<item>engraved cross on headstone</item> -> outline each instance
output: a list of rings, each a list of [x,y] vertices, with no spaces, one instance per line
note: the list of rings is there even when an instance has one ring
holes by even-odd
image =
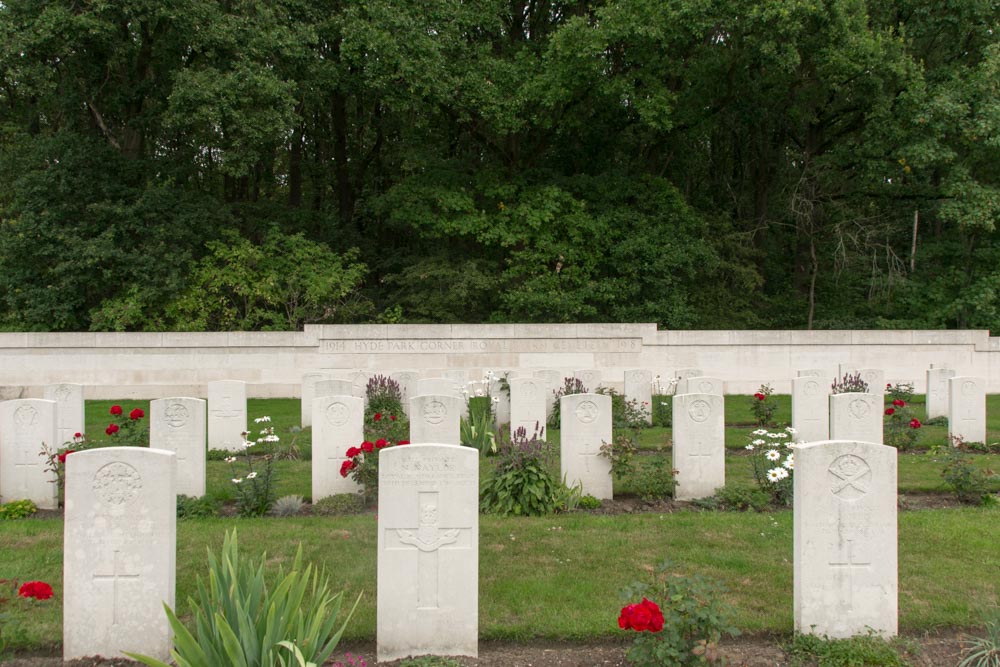
[[[590,474],[590,461],[597,458],[599,455],[598,451],[595,451],[595,446],[591,442],[586,442],[581,446],[581,450],[577,455],[582,458],[586,472]]]
[[[689,458],[693,458],[693,463],[696,464],[698,471],[698,479],[704,479],[704,468],[705,464],[709,463],[712,457],[711,453],[700,452],[696,451],[689,454]]]
[[[119,598],[119,588],[118,583],[120,579],[137,580],[140,578],[140,574],[126,574],[119,571],[119,557],[120,551],[115,549],[113,559],[113,570],[111,574],[100,575],[94,573],[93,578],[94,582],[112,581],[112,624],[117,626],[117,613]]]
[[[41,447],[40,443],[33,451],[31,442],[26,440],[20,444],[21,457],[19,462],[15,463],[14,466],[18,471],[17,478],[20,484],[20,491],[24,497],[28,497],[29,491],[29,482],[30,476],[37,473],[37,469],[41,464],[39,460]]]
[[[848,610],[853,610],[854,570],[863,568],[867,570],[871,564],[870,562],[855,562],[853,551],[853,540],[846,540],[847,550],[846,562],[838,562],[832,561],[828,563],[833,570],[846,569],[847,575],[847,585],[848,589],[847,604]]]
[[[454,544],[459,541],[462,531],[469,528],[448,528],[439,526],[439,511],[438,492],[418,492],[418,525],[417,529],[388,529],[389,533],[394,533],[399,543],[415,547],[418,551],[417,560],[417,609],[438,609],[439,575],[438,550],[445,546]]]

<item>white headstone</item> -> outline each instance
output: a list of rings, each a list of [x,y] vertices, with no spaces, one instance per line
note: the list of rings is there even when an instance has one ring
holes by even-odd
[[[948,413],[949,433],[949,438],[959,437],[966,443],[976,442],[981,443],[986,443],[986,411],[985,378],[958,376],[949,379],[949,409]]]
[[[931,419],[948,415],[948,380],[956,376],[956,371],[952,369],[940,368],[932,368],[926,372],[926,419]]]
[[[582,484],[584,494],[592,495],[599,499],[612,499],[613,491],[610,460],[599,455],[602,444],[612,442],[612,398],[608,395],[588,393],[563,396],[560,400],[560,450],[561,474],[568,486],[573,487],[578,483]]]
[[[66,661],[91,655],[120,656],[122,651],[135,652],[168,661],[173,635],[162,605],[175,606],[176,510],[176,466],[173,452],[137,447],[113,447],[88,450],[72,454],[66,460],[64,547],[63,657]]]
[[[544,383],[546,398],[546,420],[551,416],[555,402],[555,391],[559,389],[563,384],[564,374],[560,371],[552,369],[541,369],[533,372],[533,376],[539,379]]]
[[[56,479],[55,474],[46,471],[47,462],[42,454],[43,444],[53,451],[62,445],[58,440],[56,421],[56,402],[39,399],[18,399],[0,402],[0,502],[6,503],[15,500],[30,500],[43,509],[55,509],[58,505]]]
[[[400,385],[401,401],[404,411],[408,410],[409,402],[410,397],[417,395],[416,388],[416,383],[419,377],[419,373],[415,371],[394,371],[388,375]]]
[[[795,440],[805,442],[823,441],[828,439],[830,431],[829,395],[832,378],[816,375],[801,375],[792,379],[792,426],[796,431]]]
[[[884,396],[886,388],[886,382],[885,371],[881,369],[864,368],[860,369],[847,367],[841,364],[839,381],[846,375],[851,375],[860,374],[862,380],[868,384],[868,393]]]
[[[639,408],[644,410],[647,424],[652,424],[652,372],[645,369],[626,370],[624,374],[624,396],[626,401],[635,400]]]
[[[897,453],[894,448],[874,443],[851,441],[822,441],[797,446],[795,451],[793,539],[794,545],[794,625],[797,632],[837,638],[866,635],[870,628],[884,637],[896,636],[898,611],[897,549]]]
[[[830,440],[849,440],[878,443],[883,443],[883,396],[878,394],[849,392],[849,393],[829,395],[830,415]]]
[[[424,377],[429,379],[438,378],[442,378],[451,380],[460,386],[464,386],[468,379],[468,374],[466,370],[462,369],[451,369],[443,368],[441,369],[430,369],[424,373]]]
[[[357,385],[346,379],[326,379],[316,382],[314,392],[313,399],[322,397],[335,396],[352,396],[364,399],[364,394],[359,393]]]
[[[799,369],[796,373],[797,377],[807,377],[811,376],[816,377],[828,377],[830,373],[822,369]]]
[[[242,451],[243,434],[247,429],[246,383],[242,381],[230,380],[208,382],[208,448],[232,451]]]
[[[341,395],[337,396],[324,396],[314,399],[313,410],[312,459],[312,497],[314,502],[321,498],[340,493],[357,493],[362,487],[349,476],[345,478],[340,473],[344,461],[348,460],[344,453],[351,447],[360,447],[364,439],[364,403],[362,399],[352,396]]]
[[[317,382],[324,380],[331,379],[331,374],[322,372],[304,373],[301,386],[300,413],[300,424],[302,428],[311,426],[312,410],[312,401],[316,398],[315,387]]]
[[[46,385],[44,389],[43,399],[56,401],[57,435],[57,441],[54,448],[58,448],[67,443],[73,441],[76,433],[85,433],[85,406],[83,385],[67,383],[62,384]]]
[[[510,390],[510,428],[512,432],[520,427],[524,428],[529,437],[538,430],[542,435],[541,440],[545,439],[544,435],[546,422],[545,411],[545,394],[546,386],[544,382],[536,378],[513,378],[509,380]]]
[[[712,496],[716,490],[725,485],[725,444],[724,397],[717,394],[681,394],[672,397],[673,440],[672,455],[677,484],[674,496],[676,500],[689,500]]]
[[[685,380],[692,377],[700,377],[706,375],[701,369],[695,368],[682,368],[676,370],[674,376],[680,380]]]
[[[410,399],[410,442],[415,443],[435,443],[460,445],[460,422],[464,400],[451,395],[418,395]]]
[[[473,448],[433,444],[391,447],[380,454],[379,469],[377,598],[377,659],[380,663],[410,656],[429,655],[478,657],[478,533],[479,453]]]
[[[594,393],[599,387],[601,383],[601,371],[597,369],[583,369],[574,371],[574,378],[581,381],[585,389],[589,392]]]
[[[493,404],[494,424],[498,428],[502,425],[510,424],[510,413],[511,407],[510,400],[509,377],[508,371],[502,371],[494,374],[490,381],[490,393]],[[508,383],[505,390],[504,383]]]
[[[718,378],[703,376],[696,376],[679,380],[676,394],[694,394],[692,393],[707,394],[724,395],[724,381]]]
[[[150,447],[174,452],[177,468],[177,494],[198,497],[205,495],[206,489],[206,420],[207,408],[206,401],[198,398],[176,397],[150,400]]]

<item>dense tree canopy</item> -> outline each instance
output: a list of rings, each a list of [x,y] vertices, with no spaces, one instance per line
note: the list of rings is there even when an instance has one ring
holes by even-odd
[[[1000,331],[1000,4],[995,0],[424,0],[418,2],[283,0],[53,0],[0,2],[0,328],[24,330],[288,329],[310,322],[473,322],[654,321],[667,328],[982,327]]]

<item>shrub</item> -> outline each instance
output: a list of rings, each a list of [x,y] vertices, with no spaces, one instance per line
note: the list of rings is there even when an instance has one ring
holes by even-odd
[[[886,389],[886,394],[892,401],[901,400],[908,404],[913,401],[914,393],[914,387],[913,383],[898,382],[894,385],[887,382]]]
[[[391,378],[381,375],[376,375],[369,379],[366,388],[367,405],[365,411],[365,419],[367,423],[377,413],[384,415],[401,415],[405,414],[402,403],[402,393],[399,383]]]
[[[183,495],[178,495],[176,501],[177,519],[212,517],[218,515],[221,503],[217,500],[208,496],[195,497]]]
[[[36,512],[37,508],[33,501],[27,499],[11,501],[0,505],[0,520],[11,520],[24,518],[30,516]]]
[[[281,642],[289,642],[300,651],[303,661],[322,665],[335,649],[357,603],[339,627],[335,626],[342,602],[343,593],[331,594],[328,577],[307,564],[303,570],[301,544],[298,549],[290,572],[286,575],[279,568],[277,585],[270,589],[265,583],[264,570],[265,554],[259,564],[239,556],[236,531],[226,534],[219,560],[209,551],[209,574],[207,583],[198,577],[198,600],[188,599],[194,618],[195,635],[191,633],[168,606],[164,605],[174,635],[172,656],[178,665],[205,667],[221,665],[245,665],[249,667],[269,667],[283,663]],[[165,663],[147,656],[128,654],[132,658],[152,667],[168,667]]]
[[[902,667],[905,663],[892,643],[870,631],[869,635],[840,639],[798,634],[783,648],[795,664],[815,664],[821,667],[851,667],[865,665],[876,665],[890,667]]]
[[[658,394],[652,395],[652,420],[654,426],[664,427],[668,427],[672,426],[672,395]]]
[[[367,439],[358,446],[349,447],[344,454],[347,460],[342,463],[340,473],[342,477],[350,477],[362,487],[365,501],[374,502],[378,495],[379,465],[379,454],[383,449],[395,445],[405,445],[410,443],[406,440],[400,440],[395,443],[384,438],[379,438],[373,442]]]
[[[762,428],[753,431],[749,436],[750,442],[744,447],[750,454],[754,478],[759,489],[768,495],[772,503],[781,506],[790,506],[792,501],[792,476],[794,469],[794,452],[788,451],[794,446],[793,437],[796,430],[787,426],[784,430],[772,432]]]
[[[722,509],[741,511],[751,511],[762,512],[770,509],[772,502],[772,495],[759,488],[735,487],[723,487],[717,491],[713,497],[715,501],[716,506]]]
[[[896,448],[900,451],[906,451],[911,449],[917,438],[922,424],[915,416],[911,406],[904,399],[894,398],[890,407],[885,408],[884,440],[885,444]]]
[[[835,380],[831,386],[831,393],[835,394],[850,393],[866,393],[869,387],[867,382],[862,379],[860,373],[854,374],[846,374],[839,380]]]
[[[558,428],[560,424],[561,414],[561,397],[575,394],[588,393],[589,390],[584,386],[582,381],[576,378],[565,376],[563,386],[554,390],[554,401],[552,410],[547,423],[549,426]]]
[[[551,513],[556,510],[556,499],[559,485],[546,467],[549,450],[547,443],[540,440],[541,434],[538,430],[529,438],[525,429],[520,427],[506,439],[502,428],[494,472],[482,484],[480,492],[480,508],[482,512],[502,515],[539,516]]]
[[[730,625],[731,607],[723,601],[724,592],[719,584],[698,575],[686,576],[671,572],[671,562],[665,561],[654,571],[653,582],[635,582],[622,591],[622,599],[626,601],[642,598],[642,602],[625,606],[619,617],[619,628],[636,630],[638,634],[627,656],[629,663],[640,667],[701,665],[715,663],[719,658],[718,643],[723,634],[736,636],[739,631]]]
[[[669,457],[659,451],[653,456],[645,456],[638,459],[631,475],[631,487],[636,495],[644,501],[651,501],[663,499],[672,496],[677,484]]]
[[[943,453],[944,467],[941,474],[945,485],[957,498],[962,503],[979,505],[988,502],[990,479],[996,476],[990,471],[984,471],[973,464],[970,456],[965,451],[965,446],[961,438],[956,436],[953,440],[953,445],[949,447],[938,447],[931,451],[935,454]]]
[[[313,503],[312,510],[312,515],[330,516],[361,513],[364,509],[365,503],[363,496],[359,494],[349,493],[342,493],[325,497]]]
[[[242,433],[244,439],[242,452],[224,459],[230,466],[234,476],[231,480],[235,487],[237,497],[236,501],[237,513],[242,517],[262,517],[269,511],[275,502],[273,463],[273,455],[269,454],[254,458],[250,451],[252,447],[269,443],[277,443],[280,439],[274,432],[273,426],[265,426],[260,430],[257,440],[250,440],[250,432]],[[270,417],[264,416],[254,420],[256,424],[270,423]],[[259,471],[255,468],[255,458],[259,458],[264,464],[263,469]],[[237,464],[243,469],[241,474],[237,469]]]
[[[751,399],[751,410],[754,416],[755,422],[759,427],[764,427],[771,423],[773,415],[777,408],[776,402],[771,399],[773,392],[773,388],[768,384],[762,384]]]
[[[614,438],[611,443],[603,442],[600,448],[599,455],[609,460],[611,464],[611,472],[615,478],[621,480],[631,475],[634,469],[634,460],[638,450],[634,440],[626,435],[622,434]]]

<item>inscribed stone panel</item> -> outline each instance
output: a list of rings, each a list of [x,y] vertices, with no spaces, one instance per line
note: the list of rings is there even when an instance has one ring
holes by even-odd
[[[794,620],[796,632],[839,638],[868,634],[869,628],[886,637],[897,634],[897,486],[896,449],[878,444],[853,441],[823,441],[798,446],[795,451],[793,528]]]
[[[582,369],[574,371],[574,378],[581,381],[587,392],[594,393],[599,388],[602,378],[600,369]]]
[[[434,443],[460,445],[460,421],[464,400],[451,395],[430,395],[417,395],[410,399],[410,442],[415,443]]]
[[[42,455],[43,444],[53,451],[59,446],[56,423],[57,402],[43,399],[20,399],[0,402],[0,502],[6,503],[15,500],[30,500],[43,509],[56,509],[58,503],[55,473],[46,471],[45,459]]]
[[[676,393],[679,394],[698,393],[703,394],[715,394],[720,396],[724,395],[724,383],[722,379],[718,378],[703,376],[695,376],[688,378],[679,380]]]
[[[672,397],[673,443],[672,454],[677,483],[675,494],[676,500],[690,500],[713,495],[717,489],[725,486],[725,452],[724,397],[717,394],[682,394]]]
[[[205,495],[206,489],[206,423],[207,405],[205,400],[185,397],[174,397],[150,401],[150,447],[174,452],[177,469],[177,494],[198,497]]]
[[[247,429],[246,383],[242,381],[226,380],[208,382],[208,448],[232,451],[241,451],[244,440],[242,435]]]
[[[609,395],[587,393],[564,396],[560,398],[560,448],[561,476],[571,488],[581,482],[584,494],[589,494],[601,499],[609,499],[613,497],[610,460],[599,455],[601,444],[612,442],[612,403]]]
[[[59,447],[66,443],[73,441],[75,433],[85,433],[85,406],[83,385],[67,383],[46,385],[42,396],[46,400],[56,401],[57,439],[55,446]]]
[[[304,428],[311,426],[312,412],[312,402],[316,397],[316,383],[324,380],[331,379],[330,373],[316,372],[303,374],[300,397],[300,425]]]
[[[624,395],[626,400],[635,400],[638,407],[644,410],[647,424],[652,424],[652,372],[645,369],[638,369],[634,370],[626,370],[624,374]]]
[[[986,417],[985,378],[958,376],[949,379],[949,408],[948,412],[949,438],[960,438],[965,442],[970,443],[974,442],[985,443],[986,439]]]
[[[883,398],[881,394],[863,393],[846,393],[829,395],[830,415],[830,440],[850,440],[882,444],[883,440]]]
[[[544,441],[546,387],[544,382],[536,378],[513,378],[509,380],[511,413],[510,424],[511,432],[516,431],[520,426],[524,428],[528,437],[537,432],[541,432]]]
[[[347,395],[316,397],[313,404],[312,460],[312,496],[314,501],[324,497],[340,493],[356,493],[362,489],[352,478],[341,476],[340,471],[344,461],[348,460],[344,453],[351,447],[360,447],[364,439],[364,401],[360,398]]]
[[[173,636],[162,605],[175,606],[176,508],[176,465],[172,451],[133,447],[114,447],[81,451],[67,457],[64,544],[63,658],[69,660],[93,655],[120,656],[122,651],[136,652],[168,661]]]
[[[811,442],[827,440],[830,432],[829,395],[832,378],[816,375],[801,375],[792,379],[792,425],[796,432],[795,439],[804,442]]]
[[[409,656],[430,655],[461,655],[475,658],[478,654],[478,528],[479,453],[471,448],[434,444],[416,444],[386,449],[380,454],[379,477],[377,598],[377,659],[380,663]]]
[[[926,399],[925,403],[927,420],[948,415],[948,380],[956,376],[956,371],[952,369],[940,368],[931,368],[926,373]]]

